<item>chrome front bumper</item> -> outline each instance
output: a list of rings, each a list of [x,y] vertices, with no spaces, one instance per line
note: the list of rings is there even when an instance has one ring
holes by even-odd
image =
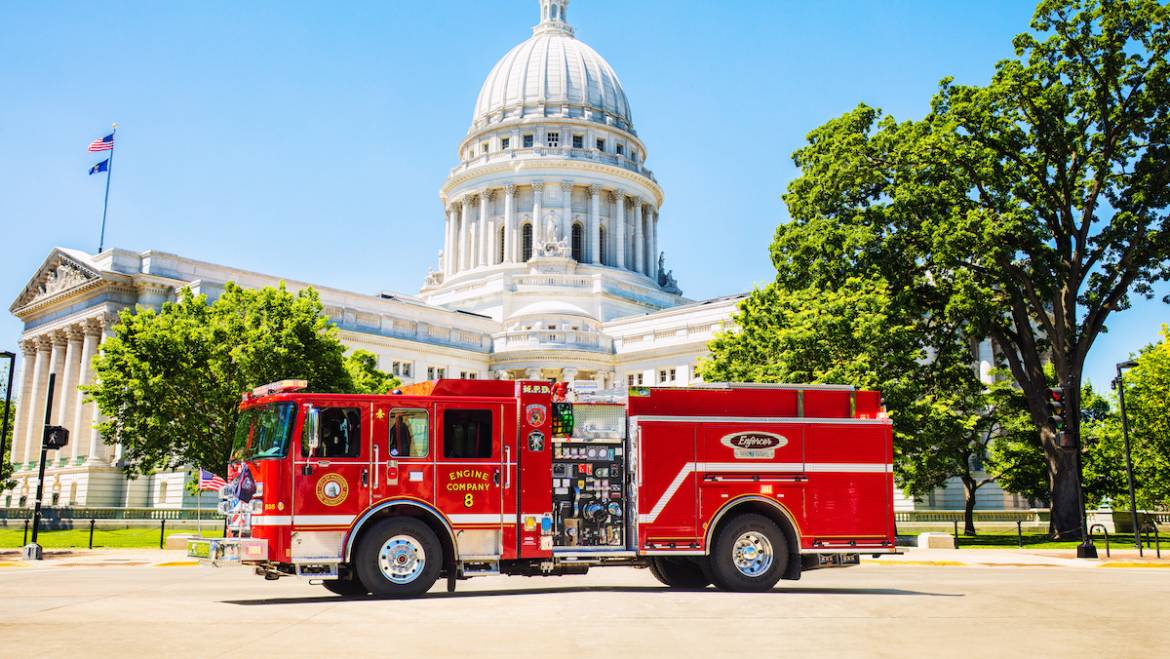
[[[201,564],[213,567],[220,567],[239,566],[251,563],[266,562],[268,558],[268,543],[267,539],[247,538],[224,538],[220,539],[188,539],[187,552],[188,557],[199,559]]]

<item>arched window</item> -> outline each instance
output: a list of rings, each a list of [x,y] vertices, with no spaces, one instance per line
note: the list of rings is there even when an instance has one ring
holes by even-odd
[[[598,260],[601,264],[606,265],[608,260],[607,233],[606,228],[600,227],[599,234],[600,239],[599,244],[599,248],[600,252]]]
[[[522,242],[522,261],[526,262],[532,257],[533,243],[533,230],[531,222],[523,225],[521,238]]]
[[[505,231],[504,227],[500,227],[497,234],[497,254],[496,263],[503,263],[505,258]]]
[[[583,262],[583,228],[581,224],[577,223],[572,225],[571,236],[571,254],[574,261]]]

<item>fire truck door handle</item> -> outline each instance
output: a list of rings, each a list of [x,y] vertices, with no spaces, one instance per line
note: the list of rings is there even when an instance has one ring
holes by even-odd
[[[379,464],[379,451],[378,446],[376,443],[373,447],[373,485],[374,489],[377,489],[379,485],[379,473],[380,469]]]
[[[511,485],[511,451],[510,447],[506,446],[504,448],[504,465],[503,465],[505,472],[505,489],[510,489]]]

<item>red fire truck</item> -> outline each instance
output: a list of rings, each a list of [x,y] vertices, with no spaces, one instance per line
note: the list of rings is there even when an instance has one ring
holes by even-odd
[[[427,592],[440,577],[453,589],[457,579],[494,574],[541,576],[584,573],[593,566],[645,566],[660,581],[670,587],[763,591],[812,567],[855,564],[860,554],[895,553],[891,429],[878,393],[837,386],[722,384],[677,388],[632,388],[619,394],[575,395],[563,382],[446,380],[419,383],[385,395],[303,394],[303,381],[276,382],[244,396],[227,485],[221,491],[220,511],[228,517],[229,538],[192,540],[187,551],[209,565],[248,565],[265,578],[307,577],[340,595],[412,596]]]

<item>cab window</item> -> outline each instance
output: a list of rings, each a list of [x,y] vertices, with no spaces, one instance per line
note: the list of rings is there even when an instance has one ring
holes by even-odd
[[[313,457],[322,458],[355,458],[361,455],[361,413],[358,407],[335,407],[333,408],[321,408],[319,412],[320,444]],[[306,438],[302,439],[302,456],[309,457],[309,444]]]
[[[443,453],[445,458],[454,459],[484,459],[492,457],[492,412],[488,410],[445,410],[444,417]]]
[[[419,409],[403,409],[392,411],[389,417],[388,429],[389,437],[389,455],[393,457],[427,457],[429,449],[429,440],[428,433],[429,429],[427,411]]]

